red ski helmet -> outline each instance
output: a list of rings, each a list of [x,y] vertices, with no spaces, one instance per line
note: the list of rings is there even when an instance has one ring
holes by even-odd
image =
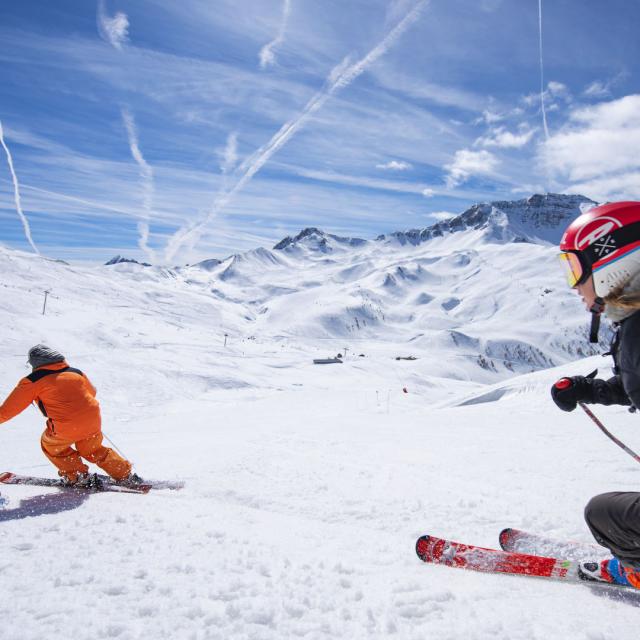
[[[595,207],[574,220],[565,231],[560,243],[562,253],[560,257],[565,268],[570,286],[574,287],[585,282],[592,273],[596,295],[603,298],[624,285],[640,270],[640,202],[628,201],[607,204]]]

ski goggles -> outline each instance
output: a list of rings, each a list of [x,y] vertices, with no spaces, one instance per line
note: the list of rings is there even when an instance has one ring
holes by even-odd
[[[586,265],[581,258],[580,253],[568,252],[562,252],[559,256],[560,261],[564,269],[568,284],[572,288],[584,283],[592,273],[591,267]]]

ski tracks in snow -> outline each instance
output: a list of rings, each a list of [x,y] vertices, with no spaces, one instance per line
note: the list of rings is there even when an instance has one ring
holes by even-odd
[[[11,598],[0,599],[4,638],[32,640],[72,633],[77,639],[114,638],[280,639],[285,638],[470,638],[584,638],[575,614],[588,606],[593,615],[589,627],[603,637],[635,638],[635,622],[623,603],[595,600],[588,589],[425,566],[414,558],[414,538],[427,531],[447,535],[466,532],[479,544],[497,546],[497,534],[504,525],[536,526],[574,537],[566,522],[580,532],[580,509],[570,516],[570,495],[596,493],[598,479],[580,472],[580,464],[564,474],[562,498],[548,503],[571,441],[572,424],[560,430],[538,425],[538,432],[526,429],[540,419],[540,398],[526,405],[516,396],[483,405],[426,412],[396,405],[390,415],[374,406],[353,404],[353,389],[342,392],[314,390],[246,397],[239,409],[231,399],[168,407],[151,419],[142,414],[128,431],[128,449],[136,460],[144,454],[150,477],[169,467],[188,482],[182,492],[155,492],[145,496],[94,494],[74,511],[1,524],[0,535],[0,580],[11,587]],[[524,429],[529,447],[525,458],[510,456],[522,442]],[[498,418],[518,408],[519,428]],[[536,476],[535,493],[527,479]]]

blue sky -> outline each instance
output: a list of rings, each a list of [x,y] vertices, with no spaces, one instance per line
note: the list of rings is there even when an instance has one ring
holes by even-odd
[[[24,219],[36,248],[44,255],[64,259],[101,261],[117,253],[177,265],[272,243],[306,226],[317,226],[335,233],[370,238],[379,233],[424,226],[479,201],[520,198],[541,191],[582,193],[597,200],[640,199],[640,80],[636,62],[640,57],[640,3],[620,0],[542,2],[545,131],[540,93],[539,0],[105,0],[28,0],[4,3],[0,35],[0,121],[19,185],[24,221],[16,208],[13,179],[4,149],[0,149],[0,243],[30,251]]]

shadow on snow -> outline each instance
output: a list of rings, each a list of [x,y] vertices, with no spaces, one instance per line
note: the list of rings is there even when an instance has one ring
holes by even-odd
[[[589,585],[591,593],[596,596],[602,598],[636,607],[640,607],[640,591],[633,591],[626,589],[621,589],[604,585]]]
[[[58,492],[36,496],[21,501],[18,507],[11,509],[0,509],[0,522],[22,519],[44,515],[54,514],[78,508],[90,495],[88,492],[68,491],[62,491]]]

